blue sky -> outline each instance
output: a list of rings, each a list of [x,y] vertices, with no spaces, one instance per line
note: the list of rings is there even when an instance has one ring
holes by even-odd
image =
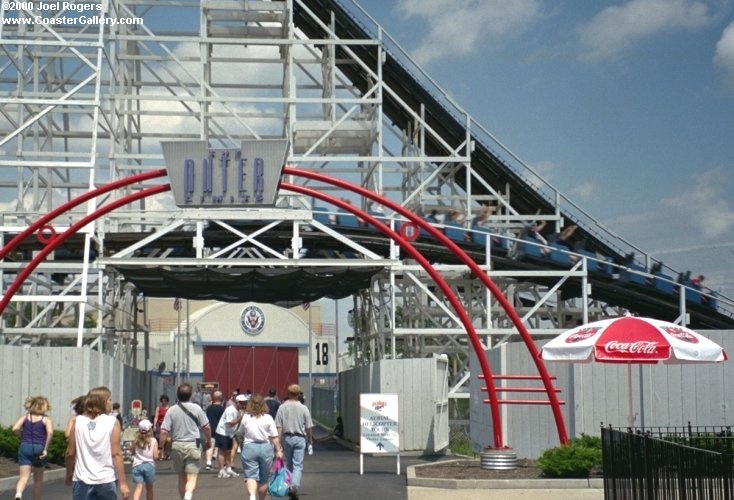
[[[705,274],[707,285],[734,298],[734,24],[734,0],[633,0],[588,2],[529,0],[360,0],[360,4],[450,96],[531,167],[614,232],[678,270]]]

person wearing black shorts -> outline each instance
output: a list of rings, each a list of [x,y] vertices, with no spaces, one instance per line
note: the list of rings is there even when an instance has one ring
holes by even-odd
[[[209,420],[211,429],[214,431],[213,436],[214,446],[210,448],[206,451],[206,464],[205,469],[208,471],[212,469],[212,460],[215,455],[218,459],[218,452],[221,440],[224,436],[219,435],[216,431],[217,427],[225,409],[222,400],[222,392],[217,390],[212,393],[211,398],[211,404],[206,408],[206,413]]]

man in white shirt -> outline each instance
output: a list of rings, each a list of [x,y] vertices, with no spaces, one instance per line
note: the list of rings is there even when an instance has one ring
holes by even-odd
[[[218,460],[219,468],[218,478],[236,477],[237,475],[232,469],[232,465],[234,442],[234,435],[240,421],[242,414],[242,409],[246,403],[246,396],[240,394],[236,396],[234,405],[227,406],[224,411],[215,432],[224,438],[220,440],[221,447],[219,447]]]

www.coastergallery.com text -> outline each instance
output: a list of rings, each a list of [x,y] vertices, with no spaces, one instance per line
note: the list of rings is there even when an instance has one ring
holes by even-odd
[[[102,3],[50,2],[15,1],[2,1],[2,8],[3,14],[2,25],[98,25],[102,24],[111,26],[122,25],[138,25],[143,24],[143,19],[136,17],[106,17],[102,11]],[[7,15],[13,11],[18,14],[14,17]]]

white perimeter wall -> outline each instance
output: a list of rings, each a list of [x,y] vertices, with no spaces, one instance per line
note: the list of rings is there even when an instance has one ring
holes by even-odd
[[[50,416],[56,429],[64,429],[68,418],[71,414],[70,401],[79,395],[86,394],[92,387],[107,386],[111,390],[114,401],[120,402],[123,408],[127,408],[132,399],[143,399],[145,379],[144,373],[125,365],[120,361],[88,348],[64,347],[32,347],[0,346],[0,372],[2,379],[0,386],[0,425],[11,426],[24,411],[23,404],[28,396],[44,396],[49,399],[51,406]]]
[[[360,393],[398,394],[400,451],[417,451],[430,454],[443,449],[448,445],[447,362],[445,358],[434,357],[432,358],[397,360],[384,360],[340,373],[341,414],[343,418],[346,439],[359,445],[361,435],[360,418],[361,414],[360,401]]]

